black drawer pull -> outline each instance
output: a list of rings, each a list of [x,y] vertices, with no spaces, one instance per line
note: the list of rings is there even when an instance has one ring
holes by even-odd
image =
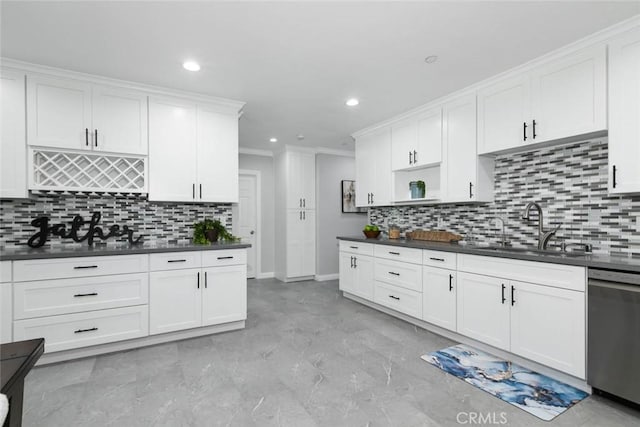
[[[446,260],[442,258],[430,257],[430,261],[431,260],[443,262]]]
[[[502,304],[504,304],[506,300],[505,295],[505,288],[506,288],[504,284],[503,285],[502,283],[501,288]]]
[[[511,305],[514,306],[515,302],[515,288],[512,284],[511,289]]]
[[[222,257],[217,257],[218,260],[232,259],[235,257],[231,256],[226,256]]]
[[[171,263],[185,262],[188,260],[184,259],[175,259],[173,260],[169,260],[166,262]]]
[[[400,273],[389,271],[388,273],[395,276],[400,276]]]
[[[98,266],[96,265],[90,265],[88,266],[75,266],[74,269],[89,269],[98,268]]]
[[[395,300],[400,300],[400,298],[392,295],[389,295],[389,298],[391,298]]]
[[[94,328],[84,329],[79,329],[73,332],[76,333],[82,333],[87,332],[96,331],[99,329],[96,327],[92,327]]]
[[[79,294],[75,294],[74,297],[81,297],[92,296],[96,296],[99,294],[94,292],[94,293]]]
[[[358,249],[358,247],[356,246],[350,246],[351,249]]]
[[[205,288],[208,288],[208,282],[207,273],[205,270],[204,274],[205,282],[204,280]]]
[[[453,286],[452,282],[453,280],[453,276],[451,273],[449,276],[449,290],[450,292],[453,291]]]
[[[394,252],[390,251],[389,254],[396,255],[400,256],[399,255],[401,254],[398,252]]]

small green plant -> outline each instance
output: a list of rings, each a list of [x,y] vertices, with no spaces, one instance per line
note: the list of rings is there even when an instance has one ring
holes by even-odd
[[[217,231],[218,238],[223,241],[237,241],[241,239],[231,234],[222,224],[219,220],[204,219],[206,220],[194,223],[194,229],[193,242],[196,244],[210,244],[211,242],[207,237],[207,231]]]
[[[421,180],[420,180],[418,181],[417,182],[417,186],[418,188],[424,196],[426,189],[425,182]]]

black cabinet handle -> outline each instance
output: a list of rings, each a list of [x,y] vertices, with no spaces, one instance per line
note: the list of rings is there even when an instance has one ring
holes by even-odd
[[[199,196],[201,200],[202,198],[202,184],[199,184]]]
[[[395,252],[389,251],[389,254],[396,255],[398,255],[399,257],[400,253],[399,252]]]
[[[306,198],[303,198],[303,208],[306,208]]]
[[[389,271],[388,273],[395,276],[400,276],[400,273]]]
[[[414,164],[417,163],[417,151],[414,150],[413,153],[413,160]]]
[[[192,198],[195,199],[195,183],[193,183],[192,186]]]
[[[95,135],[94,140],[95,147],[99,146],[98,145],[98,131],[96,128],[94,131]]]
[[[301,212],[303,213],[303,220],[306,220],[306,211]]]
[[[431,260],[443,262],[446,260],[442,258],[430,257]]]
[[[99,330],[98,329],[97,327],[92,327],[94,328],[84,329],[79,329],[73,332],[77,334],[80,333],[95,331]]]
[[[411,165],[413,163],[412,158],[412,154],[410,150],[409,153],[409,164]]]
[[[351,249],[358,249],[358,247],[356,246],[350,246]]]
[[[302,211],[300,211],[299,214],[299,220],[302,220]]]
[[[368,204],[371,204],[371,193],[368,193]]]
[[[185,262],[188,260],[184,259],[174,259],[172,260],[167,260],[168,263],[176,263]]]
[[[511,289],[511,305],[513,306],[515,303],[515,288],[512,284]]]
[[[613,178],[613,182],[612,187],[615,188],[616,188],[617,182],[617,169],[616,165],[613,165],[612,172]]]
[[[354,257],[353,264],[354,268],[357,268],[357,257]]]
[[[395,300],[400,300],[400,298],[392,295],[389,295],[389,298],[391,298]]]
[[[92,296],[96,296],[99,294],[94,292],[93,293],[77,294],[74,295],[74,297],[83,297]]]
[[[354,265],[352,264],[354,264],[353,260],[354,258],[352,255],[350,258],[350,266],[352,269]]]
[[[470,199],[473,198],[473,194],[472,190],[473,188],[473,183],[471,182],[469,182],[469,195]]]
[[[374,193],[371,193],[371,204],[375,203],[374,202]]]
[[[85,128],[85,142],[86,146],[89,146],[89,143],[88,128]]]
[[[449,290],[451,291],[453,290],[453,286],[452,282],[453,280],[453,276],[451,273],[449,276]]]
[[[197,275],[197,287],[199,290],[200,286],[200,272],[198,272]]]
[[[205,270],[204,275],[204,280],[205,288],[208,288],[208,282],[207,273]]]
[[[302,198],[300,198],[299,201],[299,207],[302,207]]]
[[[525,122],[523,122],[523,141],[526,141],[527,139],[527,123]]]
[[[235,258],[232,256],[224,256],[222,257],[217,257],[218,260],[231,259]]]
[[[502,304],[504,304],[506,300],[505,295],[505,291],[506,287],[503,283],[501,286],[502,286]]]
[[[534,119],[532,122],[533,138],[534,140],[537,136],[536,131],[536,122]]]
[[[90,265],[88,266],[75,266],[74,269],[91,269],[98,268],[98,266],[96,265]]]

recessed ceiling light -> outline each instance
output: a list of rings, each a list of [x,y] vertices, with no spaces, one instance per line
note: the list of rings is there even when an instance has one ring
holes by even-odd
[[[189,71],[199,71],[201,68],[199,64],[197,62],[193,61],[187,61],[183,63],[183,68],[184,68]]]
[[[434,63],[438,60],[438,56],[436,55],[429,55],[431,56],[427,56],[424,61],[428,64],[430,64]]]
[[[298,140],[304,140],[304,138],[305,138],[303,134],[298,134],[297,137]]]
[[[349,98],[345,103],[346,105],[351,107],[356,106],[359,104],[359,100],[356,98]]]
[[[268,140],[272,143],[276,143],[278,140],[277,138],[273,137]]]

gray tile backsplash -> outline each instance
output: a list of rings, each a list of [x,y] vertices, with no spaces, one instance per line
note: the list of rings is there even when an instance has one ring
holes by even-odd
[[[230,229],[232,224],[232,210],[230,204],[196,203],[198,204],[151,202],[141,197],[116,197],[105,195],[34,194],[28,199],[0,199],[0,247],[9,248],[23,247],[36,230],[30,223],[35,218],[41,216],[49,216],[52,224],[65,223],[70,225],[74,215],[79,214],[86,220],[90,219],[92,212],[100,212],[102,216],[100,224],[104,229],[113,224],[127,225],[135,231],[135,235],[145,235],[143,242],[164,243],[189,243],[192,237],[193,223],[206,218],[218,218]],[[79,244],[53,236],[47,244],[52,245],[69,244],[73,245],[86,245],[86,242]],[[123,242],[127,238],[109,239],[106,244],[115,244]]]
[[[504,218],[508,237],[515,246],[528,246],[537,243],[537,221],[528,222],[521,219],[523,209],[528,201],[537,201],[543,207],[545,230],[560,223],[562,225],[556,237],[551,239],[550,246],[558,246],[561,241],[592,243],[596,253],[623,253],[631,255],[640,255],[640,196],[616,196],[607,194],[607,138],[590,141],[540,149],[531,152],[497,156],[495,166],[495,202],[476,205],[463,204],[428,206],[410,206],[370,208],[369,213],[370,222],[386,230],[389,225],[398,225],[404,232],[416,229],[442,229],[466,235],[473,229],[474,236],[483,241],[498,242],[498,228],[490,218],[498,216]]]

